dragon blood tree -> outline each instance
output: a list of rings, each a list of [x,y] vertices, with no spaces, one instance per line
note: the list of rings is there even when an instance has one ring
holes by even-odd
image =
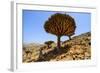
[[[57,36],[57,47],[59,50],[60,46],[61,48],[60,41],[61,36],[68,36],[70,41],[72,35],[74,35],[75,30],[76,26],[74,18],[73,19],[70,15],[66,14],[57,13],[52,15],[50,16],[52,17],[48,18],[49,19],[45,22],[44,27],[45,31],[48,33],[50,33]]]

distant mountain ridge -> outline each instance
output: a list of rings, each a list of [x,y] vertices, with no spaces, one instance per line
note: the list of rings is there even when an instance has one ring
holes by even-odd
[[[23,45],[24,47],[35,46],[42,46],[44,44],[36,43],[26,43],[28,44],[24,43]]]

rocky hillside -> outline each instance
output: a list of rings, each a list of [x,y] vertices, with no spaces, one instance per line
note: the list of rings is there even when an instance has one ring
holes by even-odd
[[[38,45],[31,44],[31,46],[29,45],[23,47],[23,62],[28,62],[26,63],[31,62],[35,62],[50,61],[59,61],[63,60],[61,61],[76,60],[80,60],[91,59],[91,33],[89,32],[73,37],[71,40],[67,40],[61,43],[61,47],[59,53],[57,50],[56,44],[55,42],[48,44],[39,45],[37,44]]]

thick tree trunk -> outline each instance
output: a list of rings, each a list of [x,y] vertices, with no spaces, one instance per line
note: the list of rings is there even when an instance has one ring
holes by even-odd
[[[61,37],[59,35],[57,38],[57,48],[58,52],[60,48],[61,47],[60,40]]]
[[[69,36],[69,40],[71,40],[71,36]]]

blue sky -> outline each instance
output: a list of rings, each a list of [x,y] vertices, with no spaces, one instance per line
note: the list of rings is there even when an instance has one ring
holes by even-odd
[[[55,35],[49,34],[45,32],[44,28],[44,24],[47,19],[48,21],[48,19],[52,14],[59,13],[65,13],[66,12],[62,12],[57,12],[45,11],[41,11],[27,10],[23,10],[23,17],[22,15],[23,19],[22,17],[23,21],[22,20],[23,24],[23,29],[22,27],[23,33],[23,42],[26,43],[45,43],[43,42],[51,40],[56,42],[57,38]],[[91,31],[91,14],[89,13],[85,13],[71,12],[67,12],[66,13],[67,14],[68,14],[74,18],[76,23],[76,27],[77,26],[75,31],[75,35],[73,36],[77,35],[87,32]],[[62,38],[61,36],[61,41],[68,40],[68,37],[67,36],[63,36]]]

